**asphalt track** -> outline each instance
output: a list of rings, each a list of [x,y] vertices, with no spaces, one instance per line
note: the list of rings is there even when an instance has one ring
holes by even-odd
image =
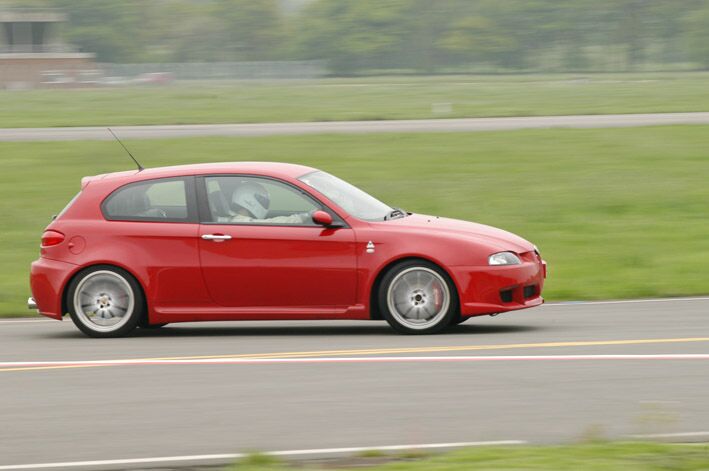
[[[357,121],[311,122],[240,124],[168,125],[133,126],[116,126],[111,128],[123,139],[156,139],[219,136],[235,137],[335,133],[356,134],[360,133],[459,132],[494,131],[523,129],[628,127],[666,125],[709,124],[709,111],[688,113],[622,114],[604,115],[554,116],[448,119]],[[50,128],[0,128],[0,141],[56,141],[79,140],[113,140],[106,127],[54,127]]]
[[[45,463],[88,462],[84,469],[102,468],[91,460],[113,460],[103,468],[166,466],[194,462],[211,464],[230,461],[239,452],[289,450],[287,456],[328,454],[380,447],[424,444],[433,447],[463,442],[544,443],[573,441],[597,433],[613,439],[637,435],[686,441],[709,441],[709,298],[612,303],[553,304],[515,313],[473,319],[439,336],[397,336],[383,322],[252,322],[173,325],[121,339],[100,340],[83,337],[71,323],[34,319],[0,320],[0,469],[46,469]]]

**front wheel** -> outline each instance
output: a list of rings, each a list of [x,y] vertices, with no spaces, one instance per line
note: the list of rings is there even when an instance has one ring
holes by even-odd
[[[79,273],[70,283],[68,289],[67,304],[72,321],[82,332],[91,337],[116,337],[123,336],[134,330],[143,315],[144,307],[144,299],[140,287],[135,279],[124,270],[111,266],[93,266]]]
[[[458,299],[455,287],[446,273],[439,267],[429,262],[418,260],[413,260],[400,263],[385,274],[380,285],[378,295],[378,302],[380,311],[393,329],[400,333],[411,334],[428,334],[437,333],[449,326],[458,315]]]

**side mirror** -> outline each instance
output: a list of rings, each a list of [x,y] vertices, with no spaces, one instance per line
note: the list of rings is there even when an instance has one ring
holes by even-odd
[[[313,222],[317,224],[322,226],[329,227],[333,224],[333,219],[330,214],[326,212],[321,210],[316,210],[318,211],[313,212],[312,217]]]

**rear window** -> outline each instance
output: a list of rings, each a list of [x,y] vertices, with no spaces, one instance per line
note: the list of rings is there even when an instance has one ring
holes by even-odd
[[[190,180],[182,178],[152,180],[130,184],[120,188],[112,193],[105,201],[102,206],[102,210],[105,217],[110,220],[168,222],[189,222],[196,219],[189,203],[191,191]]]

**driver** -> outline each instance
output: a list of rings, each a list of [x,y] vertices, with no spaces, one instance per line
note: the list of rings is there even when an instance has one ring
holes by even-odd
[[[251,182],[247,182],[239,185],[233,193],[231,201],[232,205],[232,215],[229,222],[262,222],[269,223],[300,224],[308,222],[310,217],[310,213],[297,213],[286,216],[281,216],[267,217],[270,205],[270,197],[265,187],[259,183]]]

